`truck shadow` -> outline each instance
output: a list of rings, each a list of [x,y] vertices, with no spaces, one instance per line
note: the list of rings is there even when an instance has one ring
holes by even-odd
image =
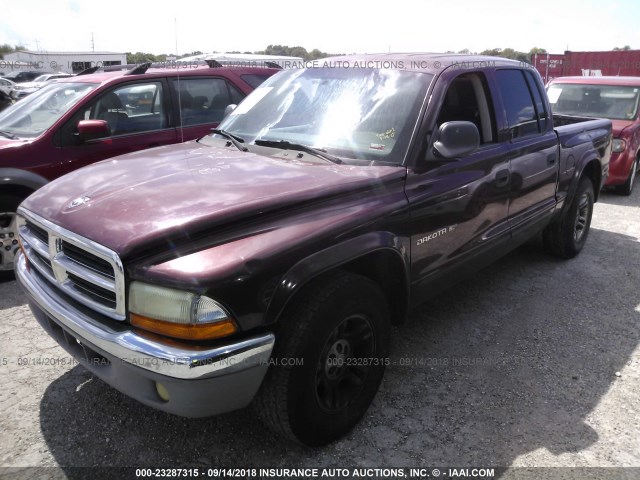
[[[509,466],[520,456],[545,448],[553,455],[580,452],[597,442],[600,434],[589,425],[589,418],[605,394],[617,383],[626,380],[615,375],[625,367],[640,341],[637,286],[640,282],[638,243],[630,237],[595,229],[580,257],[565,263],[545,255],[536,239],[413,312],[406,323],[394,328],[391,362],[379,393],[364,419],[347,437],[323,449],[303,449],[273,435],[247,410],[207,419],[183,419],[146,408],[107,386],[78,366],[49,385],[40,403],[40,422],[43,435],[57,463],[74,479],[76,466],[217,467],[247,468],[352,467]],[[615,259],[607,258],[606,252],[615,252]]]
[[[637,179],[632,192],[630,196],[620,195],[611,190],[605,190],[601,191],[598,201],[599,202],[606,204],[622,206],[638,206],[640,202],[640,180]]]

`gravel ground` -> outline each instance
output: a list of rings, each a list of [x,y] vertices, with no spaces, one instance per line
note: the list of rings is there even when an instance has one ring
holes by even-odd
[[[441,466],[498,467],[640,467],[640,248],[640,184],[631,198],[604,193],[596,207],[588,243],[578,259],[563,262],[545,255],[537,238],[414,312],[405,324],[393,329],[392,362],[410,361],[413,365],[388,367],[381,389],[364,419],[347,437],[322,449],[303,449],[283,441],[265,429],[249,409],[209,419],[189,420],[158,412],[134,402],[97,379],[80,366],[22,365],[20,359],[69,358],[36,324],[15,281],[0,284],[0,467],[55,466],[61,476],[79,477],[74,467],[105,466],[284,468],[425,467]],[[639,478],[640,470],[619,470],[614,478]],[[574,478],[573,470],[565,469],[566,478]],[[0,477],[13,471],[0,468]]]

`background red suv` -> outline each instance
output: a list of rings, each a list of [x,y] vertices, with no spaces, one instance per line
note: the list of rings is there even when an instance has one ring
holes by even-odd
[[[605,186],[615,187],[620,194],[631,195],[640,159],[640,113],[639,109],[640,91],[640,77],[618,77],[612,76],[590,77],[560,77],[553,80],[548,84],[547,90],[554,114],[607,118],[612,120],[614,137],[608,177]]]
[[[277,72],[278,68],[226,67],[214,62],[212,66],[194,65],[190,68],[148,68],[148,64],[126,71],[93,73],[55,81],[0,113],[0,273],[13,269],[14,256],[18,248],[15,212],[20,202],[35,190],[50,181],[73,170],[97,161],[134,151],[195,139],[207,134],[223,118],[226,105],[238,103],[260,83]]]

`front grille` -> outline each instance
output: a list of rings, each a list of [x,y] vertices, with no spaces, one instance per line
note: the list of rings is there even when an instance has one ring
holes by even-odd
[[[116,253],[90,240],[73,233],[25,210],[20,208],[18,219],[18,229],[23,248],[30,265],[43,277],[37,277],[39,281],[46,282],[49,287],[57,288],[71,299],[102,314],[117,320],[124,320],[125,314],[124,275],[122,265]]]
[[[115,278],[113,267],[110,263],[68,242],[62,240],[62,250],[69,259],[81,265],[107,277],[111,278]]]

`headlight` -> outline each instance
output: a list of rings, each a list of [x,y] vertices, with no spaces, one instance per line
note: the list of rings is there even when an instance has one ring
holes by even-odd
[[[617,153],[623,152],[624,151],[626,147],[626,143],[625,141],[621,139],[615,138],[612,143],[612,152]]]
[[[129,289],[129,308],[131,324],[142,329],[170,337],[191,340],[200,340],[220,338],[234,333],[237,329],[236,324],[224,308],[211,298],[189,292],[146,284],[141,282],[132,282]]]

